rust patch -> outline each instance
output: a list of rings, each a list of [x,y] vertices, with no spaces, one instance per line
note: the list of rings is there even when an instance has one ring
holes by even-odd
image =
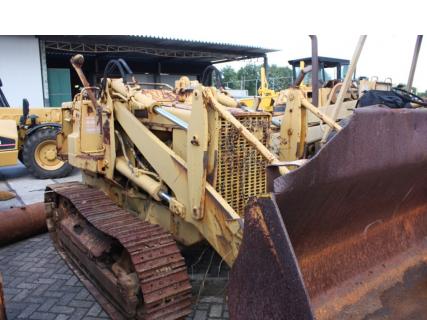
[[[391,288],[383,292],[380,298],[383,307],[365,317],[366,320],[379,320],[388,317],[396,320],[415,319],[424,319],[427,314],[427,264],[423,263],[406,271],[401,282],[398,283]]]
[[[86,160],[102,160],[104,159],[104,155],[100,155],[86,154],[80,154],[75,157],[81,159]]]
[[[287,233],[281,218],[276,212],[274,202],[268,197],[256,199],[251,199],[245,211],[245,221],[243,239],[237,259],[232,267],[228,289],[230,317],[234,319],[299,319],[313,319],[309,301]]]
[[[372,268],[384,266],[390,276],[398,266],[384,263],[418,245],[427,236],[427,152],[423,146],[427,145],[427,110],[390,109],[379,107],[369,107],[357,110],[349,124],[326,145],[318,154],[302,167],[274,180],[273,186],[276,202],[287,229],[301,269],[306,287],[313,301],[327,292],[329,297],[320,304],[316,304],[316,308],[334,308],[335,299],[339,299],[343,291],[349,293],[349,303],[355,299],[350,293],[359,285],[374,288],[373,279],[369,272]]]
[[[107,145],[111,144],[110,143],[110,120],[108,119],[106,119],[103,124],[102,129],[103,143]]]
[[[177,96],[174,92],[170,90],[158,89],[148,89],[144,88],[143,90],[142,88],[142,93],[150,97],[154,100],[158,102],[170,102],[177,101]]]

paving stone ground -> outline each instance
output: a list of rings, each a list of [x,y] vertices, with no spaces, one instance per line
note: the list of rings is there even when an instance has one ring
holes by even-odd
[[[4,285],[4,290],[8,320],[19,319],[61,320],[96,319],[109,319],[108,316],[55,250],[47,233],[4,247],[0,249],[0,271],[3,275]],[[228,319],[228,310],[221,290],[216,296],[202,294],[193,306],[192,314],[186,319],[203,320],[207,319],[212,320]],[[212,292],[211,288],[207,287],[206,292]]]
[[[6,307],[8,320],[19,319],[61,320],[96,319],[109,319],[108,316],[55,250],[48,234],[44,234],[0,248],[0,272],[3,276]],[[203,251],[204,258],[199,261],[195,256],[197,267],[189,269],[193,279],[204,278],[207,260],[209,265],[210,275],[205,279],[203,290],[199,290],[201,280],[193,282],[194,286],[193,293],[194,299],[193,310],[187,320],[213,320],[228,319],[228,311],[224,298],[224,280],[218,281],[220,273],[224,279],[224,268],[216,255],[213,268],[209,263],[212,259],[209,251]],[[0,168],[0,189],[16,191],[18,197],[8,201],[0,202],[0,210],[15,206],[20,206],[43,200],[43,193],[46,185],[57,182],[77,180],[81,179],[80,173],[76,170],[71,177],[54,180],[40,180],[30,177],[24,166],[20,165],[12,168]]]
[[[56,252],[48,235],[43,234],[0,249],[0,271],[3,275],[5,300],[8,319],[44,319],[49,320],[58,319],[108,319],[108,317],[62,259]]]

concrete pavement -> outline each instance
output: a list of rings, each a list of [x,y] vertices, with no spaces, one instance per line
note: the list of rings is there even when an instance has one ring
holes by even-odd
[[[17,194],[16,198],[6,201],[0,201],[0,211],[12,207],[21,206],[43,201],[43,196],[45,188],[47,185],[55,183],[71,181],[81,181],[81,175],[79,170],[75,169],[73,170],[72,174],[67,177],[58,179],[49,179],[41,180],[31,176],[25,166],[20,164],[10,167],[0,167],[0,190],[11,191]]]

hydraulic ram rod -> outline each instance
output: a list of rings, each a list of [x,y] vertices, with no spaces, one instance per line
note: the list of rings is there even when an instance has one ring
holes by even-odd
[[[188,130],[188,123],[187,123],[178,117],[162,108],[163,107],[154,107],[154,111],[158,114],[169,120],[183,129]]]

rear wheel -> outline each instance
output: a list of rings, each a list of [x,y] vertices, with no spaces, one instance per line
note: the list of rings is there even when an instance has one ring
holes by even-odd
[[[37,131],[26,138],[22,151],[22,159],[24,164],[34,176],[41,179],[58,178],[67,176],[72,171],[72,167],[66,162],[62,161],[57,158],[56,143],[56,139],[57,129],[51,128],[46,128]]]

